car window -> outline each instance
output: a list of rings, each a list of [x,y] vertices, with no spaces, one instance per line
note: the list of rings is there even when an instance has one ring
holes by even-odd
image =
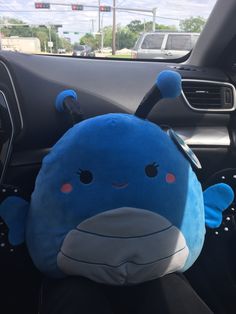
[[[30,0],[26,1],[18,0],[1,1],[0,8],[1,12],[0,23],[0,50],[8,50],[23,53],[35,54],[60,55],[79,57],[150,59],[180,58],[192,50],[217,0],[193,0],[189,1],[173,0],[163,0],[159,1],[153,0],[124,0],[108,1],[88,0],[78,4],[64,0],[49,2],[45,0]],[[179,53],[165,53],[165,49],[179,51]]]
[[[134,45],[133,49],[139,49],[137,48],[141,45],[143,38],[142,36],[139,36]]]
[[[76,45],[75,50],[80,51],[82,51],[86,48],[83,46],[77,46]]]
[[[166,45],[166,50],[171,50],[190,51],[192,47],[191,42],[191,35],[182,35],[178,34],[174,35],[169,33]]]
[[[141,49],[161,49],[162,43],[165,35],[163,34],[164,35],[153,34],[149,34],[151,35],[146,35],[142,43]]]

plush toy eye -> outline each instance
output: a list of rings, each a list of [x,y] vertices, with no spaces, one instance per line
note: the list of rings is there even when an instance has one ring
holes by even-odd
[[[148,177],[153,177],[157,176],[158,172],[158,165],[155,163],[151,164],[150,164],[145,167],[145,172]]]
[[[80,171],[78,173],[80,177],[80,181],[85,184],[88,184],[92,182],[93,178],[93,174],[88,170],[81,170],[80,168]]]

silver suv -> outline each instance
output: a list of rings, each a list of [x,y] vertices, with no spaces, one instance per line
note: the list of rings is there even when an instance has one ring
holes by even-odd
[[[161,32],[151,32],[147,33],[143,33],[138,39],[132,51],[132,58],[145,59],[151,59],[155,58],[162,59],[172,59],[179,58],[185,55],[192,49],[196,42],[199,36],[199,33],[187,33],[167,32],[169,33]]]

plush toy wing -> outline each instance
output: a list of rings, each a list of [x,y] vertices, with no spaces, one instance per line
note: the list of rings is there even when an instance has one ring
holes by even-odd
[[[29,207],[29,203],[22,199],[23,198],[15,197],[8,197],[1,203],[0,208],[0,215],[3,219],[7,225],[9,229],[9,233],[8,237],[10,244],[14,245],[18,245],[24,242],[25,234],[25,226],[26,218]]]
[[[223,183],[222,183],[211,186],[204,191],[203,195],[204,195],[205,217],[205,221],[207,226],[211,228],[215,228],[219,227],[222,221],[222,213],[232,202],[234,198],[234,193],[230,186],[227,185]]]

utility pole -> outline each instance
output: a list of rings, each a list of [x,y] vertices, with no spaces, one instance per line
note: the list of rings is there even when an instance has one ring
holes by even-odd
[[[92,27],[92,33],[94,33],[94,19],[91,19]]]
[[[104,37],[103,22],[103,14],[101,17],[101,30],[100,34],[101,42],[101,53],[103,53],[104,41]]]
[[[100,27],[101,29],[100,22],[100,0],[98,0],[98,33],[100,33]]]
[[[156,14],[157,8],[153,8],[152,12],[153,14],[153,30],[155,33],[156,27]]]
[[[103,53],[104,41],[104,34],[102,29],[101,36],[101,53]]]
[[[52,54],[52,50],[51,41],[52,43],[51,36],[51,27],[49,24],[48,28],[49,32],[49,36],[50,48],[49,46],[50,50],[51,55]]]
[[[113,0],[113,20],[112,35],[112,55],[115,55],[116,51],[116,0]]]
[[[58,48],[57,35],[58,37],[57,32],[55,38],[55,42],[56,48],[55,46],[56,52],[57,53],[58,52]]]

